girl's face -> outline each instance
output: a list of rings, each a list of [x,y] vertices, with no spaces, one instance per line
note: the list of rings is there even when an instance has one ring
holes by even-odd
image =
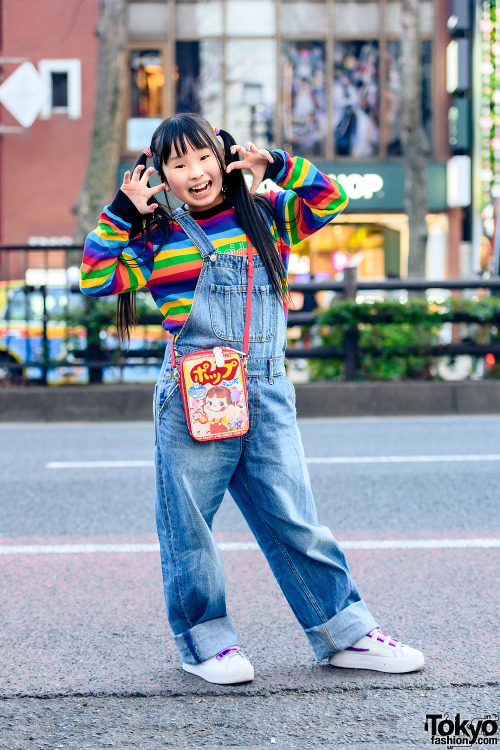
[[[194,212],[209,209],[223,201],[222,187],[222,176],[216,156],[209,148],[195,149],[188,143],[186,154],[177,156],[174,150],[167,162],[163,162],[163,169],[166,180],[174,195],[182,202],[186,204],[189,211]]]
[[[207,405],[208,409],[214,412],[222,412],[226,411],[229,406],[227,401],[223,396],[222,398],[218,397],[211,398],[207,398]]]

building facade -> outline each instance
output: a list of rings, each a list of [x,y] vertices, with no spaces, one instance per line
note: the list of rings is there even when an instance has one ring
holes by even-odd
[[[176,111],[198,111],[213,124],[231,131],[238,143],[250,139],[265,148],[281,147],[311,160],[342,183],[351,199],[347,212],[300,248],[291,265],[291,273],[333,278],[346,262],[355,263],[362,279],[379,279],[389,275],[407,275],[408,226],[404,208],[404,173],[401,138],[401,89],[402,81],[400,0],[130,0],[127,7],[129,32],[121,161],[116,180],[150,141],[151,134],[162,119]],[[96,0],[46,0],[42,10],[36,0],[1,0],[2,28],[2,81],[23,60],[29,59],[48,82],[51,102],[31,126],[21,131],[13,117],[0,105],[1,209],[1,244],[71,237],[75,221],[71,210],[84,177],[92,128],[97,59],[95,32],[98,9]],[[420,0],[423,125],[430,153],[427,176],[428,228],[427,277],[437,278],[467,274],[472,270],[464,236],[464,209],[447,203],[447,164],[450,157],[448,114],[450,99],[446,84],[446,51],[450,39],[447,4],[438,0]]]
[[[38,0],[0,0],[0,60],[1,82],[5,83],[23,64],[30,63],[38,73],[47,91],[46,100],[38,116],[29,127],[23,127],[4,104],[0,105],[0,244],[22,244],[55,238],[71,238],[74,231],[74,216],[71,209],[77,199],[85,174],[90,142],[95,103],[95,86],[97,67],[97,42],[95,33],[98,17],[98,6],[96,0],[49,0],[41,4]],[[25,96],[21,106],[28,109],[37,80],[19,83],[19,95]]]

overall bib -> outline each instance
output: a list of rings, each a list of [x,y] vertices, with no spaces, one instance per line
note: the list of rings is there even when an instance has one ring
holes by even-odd
[[[213,519],[227,489],[247,521],[300,625],[304,629],[318,661],[348,647],[377,626],[352,579],[343,553],[329,529],[319,524],[296,420],[294,387],[285,374],[286,320],[261,258],[255,254],[248,367],[249,432],[243,437],[200,443],[189,435],[179,387],[170,360],[168,345],[154,394],[156,490],[156,514],[167,615],[183,663],[198,664],[239,642],[231,618],[226,612],[224,570],[220,552],[211,530]],[[246,257],[219,253],[187,212],[179,208],[174,216],[204,258],[190,313],[174,344],[179,356],[201,349],[226,346],[242,351],[247,282]]]

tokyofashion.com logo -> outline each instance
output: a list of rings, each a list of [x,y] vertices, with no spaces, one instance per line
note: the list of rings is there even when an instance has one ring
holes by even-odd
[[[473,745],[498,745],[497,735],[498,731],[498,716],[487,715],[481,718],[463,719],[458,712],[453,719],[447,714],[426,714],[425,730],[430,732],[432,744],[444,746],[448,748],[463,747],[469,747]]]

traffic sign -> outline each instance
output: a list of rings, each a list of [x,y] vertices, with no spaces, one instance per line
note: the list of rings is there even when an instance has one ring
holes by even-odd
[[[45,81],[31,62],[25,62],[16,69],[0,86],[0,101],[23,127],[27,128],[31,126],[40,112],[47,98],[51,93]]]

